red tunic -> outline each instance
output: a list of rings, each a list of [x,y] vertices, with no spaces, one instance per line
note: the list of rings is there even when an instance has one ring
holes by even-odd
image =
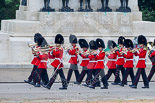
[[[34,55],[34,57],[31,63],[31,64],[35,65],[38,59],[36,55]]]
[[[89,62],[89,58],[85,55],[84,54],[80,54],[80,55],[82,58],[82,60],[80,66],[87,66]],[[84,52],[88,52],[86,51],[88,50],[84,51]]]
[[[38,66],[38,69],[41,69],[39,68],[43,69],[47,69],[47,65],[48,59],[49,58],[48,54],[42,54],[44,55],[39,55],[40,63]]]
[[[33,54],[34,56],[33,60],[32,60],[31,64],[35,65],[38,59],[36,54]],[[39,46],[35,47],[38,48],[38,47]]]
[[[89,69],[95,69],[95,67],[97,60],[96,62],[96,57],[95,56],[90,54],[88,57],[90,59],[88,64],[87,67]]]
[[[155,56],[155,51],[151,53],[150,56],[151,57]],[[155,65],[155,63],[152,63],[152,65]]]
[[[104,64],[105,52],[104,51],[100,51],[98,55],[96,55],[97,62],[95,66],[95,69],[104,69]]]
[[[113,53],[109,55],[108,58],[109,59],[106,65],[107,65],[108,69],[116,69],[116,65],[117,55],[116,53]]]
[[[71,55],[71,57],[69,61],[70,64],[77,64],[78,62],[78,56],[77,55],[78,47],[75,46],[73,47],[68,51],[69,55]]]
[[[121,48],[120,51],[116,51],[116,53],[118,56],[118,58],[116,64],[119,65],[124,65],[124,59],[123,55],[120,54],[120,52],[121,52],[123,48]]]
[[[146,68],[145,59],[147,51],[143,48],[141,48],[140,50],[139,48],[139,53],[137,53],[136,51],[135,56],[139,56],[139,58],[136,68]]]
[[[126,61],[124,65],[125,68],[133,68],[134,67],[133,62],[133,58],[134,54],[130,51],[128,51],[127,54],[123,54],[123,55],[126,59]]]
[[[37,58],[37,60],[35,64],[37,67],[40,63],[40,58]],[[39,51],[38,53],[37,51],[37,55],[40,55]]]
[[[63,60],[63,48],[57,48],[53,50],[53,57],[55,57],[55,60],[50,64],[55,68],[57,68],[58,66],[59,69],[63,67],[62,58]]]
[[[54,59],[55,58],[54,55],[50,54],[52,53],[52,51],[51,49],[48,53],[49,57],[49,59]],[[48,47],[51,48],[53,48],[53,46]]]

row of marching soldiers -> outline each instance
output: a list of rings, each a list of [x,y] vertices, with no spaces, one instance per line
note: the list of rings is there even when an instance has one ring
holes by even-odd
[[[62,82],[62,87],[58,89],[67,89],[69,83],[73,72],[75,73],[76,81],[73,83],[80,85],[82,82],[85,76],[87,76],[85,82],[85,84],[81,84],[84,86],[95,89],[95,87],[99,87],[101,86],[100,82],[104,83],[103,84],[103,88],[102,86],[101,89],[108,89],[109,83],[108,85],[108,81],[112,74],[114,74],[115,78],[113,83],[111,84],[114,85],[119,85],[123,87],[128,84],[127,83],[127,79],[129,74],[130,76],[132,81],[132,85],[128,85],[132,88],[137,88],[137,85],[139,81],[140,75],[142,75],[142,78],[144,83],[144,87],[141,88],[149,88],[149,83],[155,71],[155,64],[153,61],[155,61],[155,51],[152,51],[149,55],[152,61],[152,68],[148,77],[147,76],[145,70],[146,67],[145,60],[147,52],[146,48],[147,42],[147,41],[146,37],[142,35],[138,36],[138,40],[139,48],[134,48],[133,43],[130,39],[126,39],[122,36],[118,38],[118,42],[119,48],[118,48],[116,43],[112,40],[108,40],[108,47],[110,50],[110,52],[105,52],[105,45],[103,40],[99,38],[95,40],[92,40],[88,43],[85,39],[81,39],[77,40],[77,37],[74,35],[70,35],[69,40],[71,44],[72,48],[64,48],[63,46],[64,42],[64,38],[61,34],[57,34],[55,38],[55,46],[48,46],[48,45],[45,39],[41,34],[37,33],[34,37],[34,42],[37,44],[32,45],[28,45],[32,48],[32,52],[34,56],[32,63],[34,66],[32,71],[27,81],[26,79],[25,82],[33,85],[36,87],[40,87],[41,85],[49,90],[55,81],[58,74],[59,74]],[[68,72],[67,79],[65,76],[63,70],[63,55],[65,49],[67,52],[71,57],[69,61],[70,65]],[[50,79],[48,78],[47,69],[47,65],[48,59],[54,59],[54,61],[50,65],[54,67],[54,71]],[[133,68],[134,66],[133,60],[134,58],[134,55],[139,57],[137,65],[136,64],[137,72],[135,76]],[[82,57],[82,62],[81,60],[80,66],[82,66],[82,71],[83,72],[79,73],[78,66],[78,55]],[[108,61],[106,65],[108,67],[108,71],[106,75],[104,71],[105,65],[105,57],[107,57]],[[77,46],[78,41],[79,43],[79,44],[82,49],[82,51],[81,52]],[[120,77],[120,70],[122,74],[122,80]],[[154,41],[154,45],[155,47],[155,43]]]

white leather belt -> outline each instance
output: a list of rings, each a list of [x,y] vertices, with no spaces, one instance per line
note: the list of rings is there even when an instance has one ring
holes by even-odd
[[[55,60],[59,60],[61,62],[63,61],[59,58],[55,58]]]
[[[43,60],[40,61],[43,62],[47,62],[49,61]]]
[[[139,60],[145,60],[145,58],[139,58]]]
[[[99,61],[105,61],[103,60],[96,60]]]
[[[71,55],[71,57],[77,57],[75,55]]]
[[[107,59],[110,61],[116,61],[116,59]]]
[[[36,57],[38,56],[33,56]]]
[[[81,60],[91,60],[88,58],[84,58]]]
[[[98,62],[96,61],[88,61],[91,62]]]
[[[126,61],[133,61],[133,59],[126,59]]]
[[[117,57],[120,58],[125,58],[123,57]]]

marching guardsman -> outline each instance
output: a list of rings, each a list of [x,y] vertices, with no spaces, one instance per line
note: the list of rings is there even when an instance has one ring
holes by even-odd
[[[37,57],[40,61],[39,65],[38,66],[38,75],[36,81],[35,80],[36,84],[33,86],[38,87],[40,87],[41,81],[42,78],[43,84],[47,85],[46,84],[50,81],[49,80],[47,72],[47,64],[49,56],[48,55],[48,47],[47,49],[48,45],[46,41],[42,36],[40,39],[39,37],[39,41],[43,43],[41,45],[38,49],[39,51],[39,55]]]
[[[55,38],[55,42],[56,46],[55,48],[54,46],[52,52],[51,50],[52,54],[51,52],[52,56],[53,54],[54,60],[51,64],[55,69],[54,68],[54,72],[49,82],[45,87],[44,85],[45,88],[50,89],[53,84],[55,81],[58,74],[59,74],[61,79],[62,85],[62,87],[58,89],[67,89],[67,80],[66,80],[62,67],[63,69],[63,61],[62,63],[63,55],[63,47],[62,49],[61,45],[64,44],[64,39],[62,35],[61,34],[57,34]]]
[[[76,36],[71,34],[69,38],[69,42],[70,42],[72,46],[73,47],[67,50],[68,53],[71,57],[69,61],[70,65],[70,68],[68,72],[67,79],[68,83],[69,83],[73,72],[74,70],[76,78],[76,82],[77,82],[79,78],[79,74],[78,67],[77,65],[79,61],[78,58],[78,54],[79,50],[77,46],[76,47],[77,41],[77,37]]]
[[[124,47],[125,46],[127,50],[125,52],[125,49],[122,53],[126,61],[124,65],[124,68],[126,68],[122,81],[122,84],[121,82],[120,86],[124,86],[125,82],[126,83],[128,75],[130,74],[130,76],[133,84],[134,77],[134,73],[133,66],[134,68],[133,61],[134,55],[132,51],[133,47],[134,47],[133,43],[130,39],[126,39],[124,43]]]
[[[152,63],[152,68],[148,76],[148,81],[150,82],[155,72],[155,39],[154,41],[153,48],[150,52],[149,57]]]
[[[92,80],[92,75],[95,74],[95,68],[97,60],[95,56],[97,55],[97,51],[95,50],[99,49],[97,47],[96,41],[92,40],[89,42],[89,44],[90,50],[88,55],[86,56],[90,59],[88,64],[87,67],[89,70],[87,81],[86,85],[83,85],[89,87],[87,86],[91,85],[93,78]]]
[[[138,37],[138,43],[140,48],[138,49],[140,50],[133,49],[136,50],[135,55],[135,56],[139,56],[139,58],[136,68],[138,68],[136,75],[134,78],[134,80],[132,84],[133,85],[128,85],[132,88],[137,88],[137,86],[140,76],[140,74],[142,74],[144,85],[145,86],[141,88],[149,88],[149,84],[148,79],[146,75],[145,69],[146,67],[145,60],[147,52],[147,49],[144,47],[147,46],[147,40],[145,36],[141,35],[139,36]]]
[[[87,57],[87,54],[89,52],[88,48],[89,48],[88,42],[85,39],[79,39],[79,44],[80,46],[83,49],[83,52],[79,51],[79,55],[82,57],[82,60],[80,66],[82,66],[82,71],[79,77],[78,82],[74,84],[81,84],[81,83],[87,73],[87,77],[88,77],[88,69],[87,66],[89,62],[89,58]],[[88,81],[86,81],[86,84]],[[87,79],[86,80],[87,80]]]
[[[106,65],[108,68],[108,74],[107,72],[106,76],[107,79],[108,81],[111,76],[113,72],[114,76],[115,76],[116,71],[116,67],[117,55],[114,48],[118,46],[116,44],[113,40],[109,40],[108,43],[108,48],[110,49],[110,53],[106,52],[106,56],[108,57],[108,61]],[[121,81],[120,80],[120,79],[116,81],[117,82]]]
[[[117,66],[116,68],[115,81],[117,78],[117,81],[120,77],[119,78],[120,74],[120,70],[122,74],[122,79],[125,71],[124,65],[123,67],[125,60],[124,62],[124,58],[122,54],[119,53],[122,52],[124,48],[124,44],[125,38],[122,36],[120,36],[118,40],[118,43],[120,50],[116,50],[116,54],[118,55],[118,58],[116,62]],[[113,84],[112,82],[112,85],[118,85],[121,81],[116,82],[116,80]],[[125,82],[125,84],[126,84],[126,83]]]
[[[34,43],[36,44],[32,45],[30,45],[28,46],[32,48],[32,53],[34,56],[33,60],[32,60],[31,64],[33,64],[33,68],[29,77],[28,76],[28,80],[24,80],[24,82],[29,83],[31,83],[34,77],[35,73],[37,69],[37,67],[36,63],[38,58],[37,59],[37,54],[34,50],[34,49],[39,47],[37,43],[38,42],[38,38],[42,37],[43,36],[39,33],[36,33],[34,36]]]
[[[100,88],[103,89],[108,89],[108,84],[107,79],[105,75],[104,68],[104,63],[105,53],[103,49],[105,48],[105,45],[103,40],[101,39],[96,39],[96,42],[99,52],[96,56],[94,53],[94,55],[97,61],[95,67],[94,66],[95,72],[94,78],[90,87],[89,85],[89,88],[95,89],[95,85],[96,86],[99,81],[100,83],[99,78],[99,74],[101,76],[101,80],[104,86]]]

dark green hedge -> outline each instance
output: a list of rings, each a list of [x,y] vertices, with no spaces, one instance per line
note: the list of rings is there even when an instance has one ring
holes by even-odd
[[[10,19],[14,19],[15,17],[16,10],[20,7],[19,6],[20,0],[0,0],[0,21],[6,19],[4,20]],[[140,10],[141,12],[142,10],[143,16],[143,20],[146,21],[151,21],[155,22],[155,0],[137,0],[140,2],[138,2]]]

